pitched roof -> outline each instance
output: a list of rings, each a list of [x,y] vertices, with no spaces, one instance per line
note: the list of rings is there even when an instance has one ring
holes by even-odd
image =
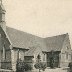
[[[64,34],[60,35],[51,37],[43,38],[43,43],[45,44],[42,44],[46,47],[42,49],[40,48],[42,51],[49,52],[52,50],[57,51],[61,51],[63,44],[63,43],[65,39],[65,37],[69,34]],[[37,49],[38,48],[33,47],[29,49],[30,50],[26,52],[25,56],[33,56],[35,52]]]
[[[44,47],[45,49],[45,46],[43,42],[43,39],[39,37],[25,32],[21,31],[8,27],[7,28],[7,33],[13,45],[13,47],[24,48],[29,49],[31,47],[39,47],[43,49]]]
[[[61,51],[63,43],[65,39],[65,38],[68,34],[69,33],[65,34],[64,34],[51,37],[48,37],[44,39],[45,43],[46,43],[47,49],[48,52],[52,50],[57,51]]]
[[[25,51],[25,56],[34,56],[34,54],[37,48],[33,47],[31,47],[26,53]]]
[[[57,51],[61,51],[63,43],[65,38],[68,34],[64,34],[51,37],[43,38],[30,34],[25,32],[21,31],[8,27],[7,28],[7,33],[12,43],[13,47],[27,49],[29,49],[29,51],[27,51],[26,55],[29,56],[27,55],[32,56],[33,55],[35,50],[38,48],[39,48],[43,51],[44,51],[48,52],[52,50]]]

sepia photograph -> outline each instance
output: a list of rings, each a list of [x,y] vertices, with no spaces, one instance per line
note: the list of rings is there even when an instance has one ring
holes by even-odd
[[[72,0],[0,0],[0,72],[72,72]]]

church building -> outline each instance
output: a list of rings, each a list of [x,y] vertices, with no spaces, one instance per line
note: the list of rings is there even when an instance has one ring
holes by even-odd
[[[50,68],[50,59],[52,55],[51,54],[52,50],[54,54],[54,67],[67,67],[69,63],[70,61],[71,63],[71,47],[68,33],[55,36],[43,38],[27,33],[19,30],[13,29],[15,28],[11,28],[7,26],[6,27],[5,16],[5,12],[6,12],[2,3],[0,5],[0,68],[3,69],[11,69],[15,71],[16,70],[16,66],[17,60],[18,58],[27,62],[30,62],[33,67],[36,62],[37,56],[40,55],[41,57],[41,61],[46,63],[48,68],[49,66]]]

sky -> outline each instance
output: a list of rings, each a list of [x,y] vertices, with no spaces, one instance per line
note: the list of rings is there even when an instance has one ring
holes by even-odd
[[[3,0],[3,3],[5,7],[6,11],[6,25],[13,28],[24,31],[25,32],[26,32],[42,37],[47,37],[63,34],[68,33],[70,38],[71,43],[72,45],[72,0]]]

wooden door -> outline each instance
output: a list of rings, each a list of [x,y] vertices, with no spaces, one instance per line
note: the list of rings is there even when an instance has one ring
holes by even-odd
[[[59,63],[59,55],[55,54],[54,59],[54,65],[53,63],[54,67],[58,67]]]
[[[47,56],[47,67],[50,67],[50,53],[48,53]]]
[[[53,67],[58,67],[59,63],[59,53],[55,52],[54,52],[53,56],[52,60],[53,58]],[[47,56],[47,67],[50,67],[51,61],[51,57],[52,57],[51,53],[48,53]]]

